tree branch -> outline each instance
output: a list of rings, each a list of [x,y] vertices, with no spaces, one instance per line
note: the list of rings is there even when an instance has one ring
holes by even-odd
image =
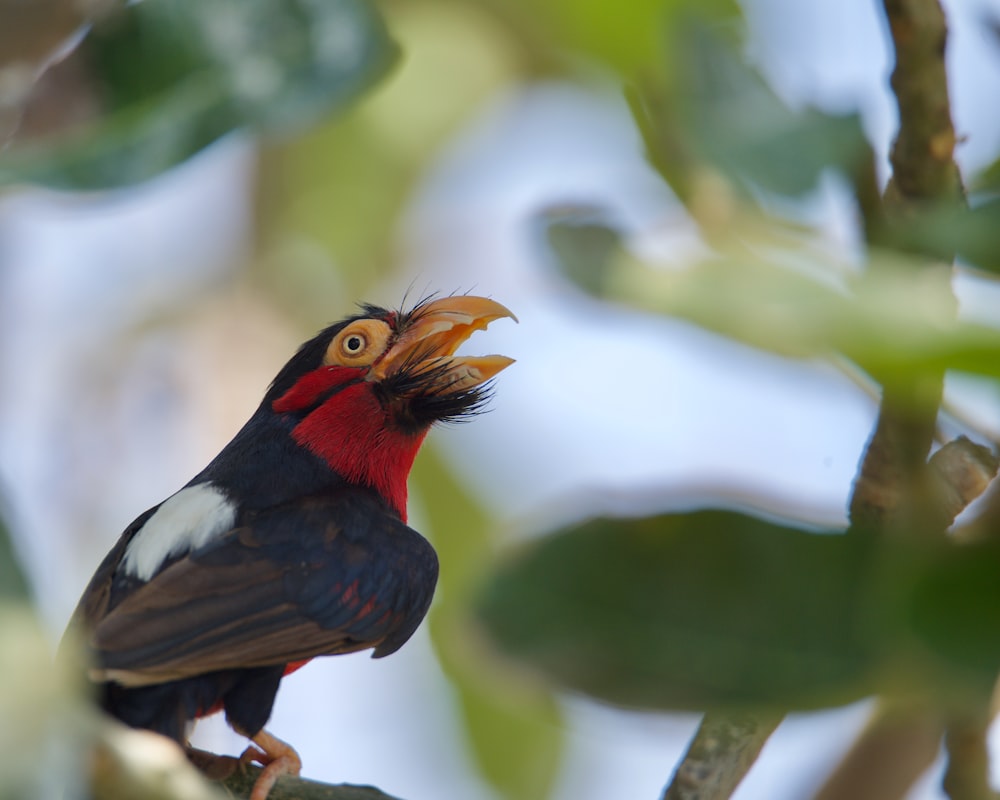
[[[893,173],[885,194],[885,211],[893,224],[905,224],[908,210],[933,203],[964,203],[960,175],[954,160],[955,132],[952,124],[944,56],[947,37],[946,20],[938,0],[883,0],[897,59],[891,80],[900,116],[900,128],[890,156]],[[934,498],[928,499],[927,455],[932,444],[943,388],[943,370],[906,380],[886,382],[877,425],[866,451],[850,503],[851,526],[899,530],[929,530],[927,511],[935,521],[942,516]],[[950,270],[936,265],[942,291],[950,291]]]
[[[991,790],[989,778],[989,760],[986,743],[986,737],[990,721],[989,712],[985,711],[979,718],[967,718],[951,721],[946,732],[945,743],[948,755],[948,761],[943,783],[943,787],[948,797],[954,800],[996,800],[998,795]]]
[[[886,194],[886,202],[893,206],[949,200],[961,203],[963,192],[959,171],[954,161],[954,149],[957,139],[951,117],[945,58],[947,23],[939,0],[883,0],[895,51],[896,64],[890,80],[900,114],[899,132],[890,156],[893,172]]]
[[[296,777],[284,776],[279,779],[269,794],[267,800],[398,800],[374,787],[345,784],[328,784]],[[239,759],[231,756],[219,755],[188,747],[186,753],[188,759],[206,777],[219,783],[230,798],[247,799],[261,771],[260,767],[241,763]]]
[[[963,439],[948,445],[928,464],[943,393],[943,370],[904,379],[880,380],[884,388],[877,424],[866,450],[850,502],[851,528],[941,535],[959,512],[987,486],[998,466],[991,453]],[[891,154],[893,174],[881,207],[874,199],[865,217],[886,215],[890,223],[904,223],[909,209],[928,203],[963,203],[961,180],[953,158],[956,137],[951,119],[944,56],[947,30],[939,0],[883,0],[897,59],[891,82],[900,112],[900,129]],[[781,716],[762,721],[707,715],[665,794],[664,800],[728,798],[751,765]],[[950,269],[935,264],[927,268],[940,284],[940,291],[950,293]],[[866,230],[871,236],[879,229],[874,223]],[[864,762],[866,753],[860,751],[855,763]],[[869,739],[885,744],[882,736]]]
[[[941,537],[956,515],[986,488],[998,470],[994,455],[964,439],[949,443],[926,464],[943,392],[944,374],[941,370],[883,384],[884,392],[876,428],[866,451],[850,504],[851,527]],[[913,212],[931,205],[957,206],[965,203],[960,173],[954,160],[956,136],[951,117],[945,58],[948,25],[938,0],[883,0],[897,59],[891,82],[899,110],[900,128],[890,156],[893,173],[885,194],[885,213],[889,226],[913,224]],[[874,757],[887,747],[941,731],[942,721],[934,712],[915,708],[882,720],[864,736],[828,783],[820,797],[835,797],[846,783],[850,788],[839,796],[858,797]],[[985,747],[985,726],[952,719],[945,731],[950,763],[943,787],[953,800],[983,800],[993,796],[988,787]],[[950,291],[950,268],[930,267],[940,284],[939,291]],[[896,778],[911,782],[915,775],[895,768]],[[883,764],[899,763],[891,759],[877,758]]]
[[[741,715],[709,712],[703,718],[696,734],[663,795],[661,800],[722,800],[729,797],[752,766],[770,735],[781,721],[783,714],[761,716],[745,714]]]
[[[190,748],[182,750],[171,740],[147,731],[129,729],[105,719],[99,719],[95,725],[98,731],[98,742],[91,769],[91,794],[95,800],[222,800],[226,797],[247,799],[262,768],[250,765],[241,765],[239,759]],[[278,779],[267,800],[399,800],[373,787],[343,784],[335,785],[286,776]]]
[[[398,800],[374,787],[345,784],[327,784],[300,778],[286,776],[279,779],[268,796],[268,800]],[[250,767],[244,770],[239,770],[222,782],[222,786],[231,798],[248,798],[256,779],[260,772],[259,767]]]
[[[908,794],[913,784],[933,763],[938,754],[944,725],[939,715],[928,713],[918,714],[911,708],[902,709],[883,704],[876,708],[867,726],[850,750],[815,796],[815,800],[903,800]]]

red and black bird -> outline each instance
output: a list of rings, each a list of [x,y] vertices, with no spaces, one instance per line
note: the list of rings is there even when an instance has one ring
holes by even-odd
[[[217,457],[179,491],[141,515],[128,527],[97,570],[81,599],[71,624],[81,631],[102,708],[130,726],[156,731],[185,745],[192,721],[221,709],[234,730],[254,741],[253,758],[267,765],[251,797],[265,798],[278,775],[300,768],[295,751],[264,731],[282,677],[313,657],[373,649],[373,658],[392,654],[409,639],[427,612],[438,576],[437,556],[427,540],[406,525],[407,477],[418,449],[433,422],[465,418],[482,407],[492,378],[513,361],[503,356],[460,357],[453,354],[472,333],[511,313],[493,300],[467,295],[428,300],[403,313],[365,305],[361,313],[328,328],[304,344],[276,376],[255,413]]]

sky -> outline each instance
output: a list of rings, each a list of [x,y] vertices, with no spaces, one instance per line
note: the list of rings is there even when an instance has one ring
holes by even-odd
[[[716,337],[685,323],[598,303],[567,287],[539,246],[536,214],[550,205],[581,200],[608,208],[629,234],[628,246],[680,260],[696,244],[684,216],[646,165],[626,110],[616,95],[555,82],[508,88],[490,99],[431,166],[415,190],[400,231],[401,273],[369,300],[392,303],[409,285],[453,287],[495,297],[517,313],[519,325],[503,321],[469,342],[476,352],[502,352],[519,360],[501,376],[493,410],[469,425],[440,429],[434,436],[477,494],[499,514],[511,539],[534,535],[562,516],[629,503],[625,490],[640,485],[651,508],[692,506],[714,495],[768,497],[772,506],[831,526],[842,522],[850,485],[876,410],[874,401],[831,365],[786,361]],[[218,313],[196,316],[196,332],[142,336],[144,318],[181,317],[177,309],[212,303],[250,246],[255,143],[236,135],[161,178],[132,190],[78,198],[32,191],[0,197],[0,375],[11,391],[0,392],[0,479],[49,623],[60,630],[98,557],[133,517],[180,486],[212,456],[259,399],[259,392],[297,343],[297,333],[248,296],[219,302]],[[422,629],[398,655],[375,662],[362,655],[323,660],[285,680],[271,729],[298,745],[310,777],[377,784],[408,800],[493,797],[466,760],[453,697]],[[755,0],[747,5],[752,54],[786,101],[840,110],[859,109],[878,153],[887,153],[896,117],[885,79],[890,65],[882,23],[872,0]],[[567,697],[569,752],[554,798],[656,797],[696,724],[695,716],[626,713]],[[963,167],[974,170],[1000,149],[1000,50],[977,23],[986,11],[1000,15],[1000,1],[952,0],[951,70],[956,128],[967,137],[958,154]],[[738,800],[802,797],[831,768],[867,715],[864,704],[783,723],[737,795]],[[831,249],[851,246],[850,217],[836,183],[826,182],[813,200],[821,238]],[[958,283],[964,308],[989,317],[997,296],[972,279]],[[215,719],[199,735],[203,744],[238,752],[242,744]],[[223,361],[233,389],[220,400],[205,393]],[[233,329],[250,338],[235,364],[223,343]],[[940,797],[934,772],[914,791],[913,798]],[[248,332],[240,316],[254,315],[257,331]]]

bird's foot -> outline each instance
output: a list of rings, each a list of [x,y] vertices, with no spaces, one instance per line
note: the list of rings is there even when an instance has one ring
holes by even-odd
[[[240,757],[241,764],[246,765],[254,763],[260,764],[263,768],[255,783],[248,800],[265,800],[279,777],[286,775],[298,776],[302,765],[301,760],[297,753],[290,745],[263,730],[251,739],[251,743]]]

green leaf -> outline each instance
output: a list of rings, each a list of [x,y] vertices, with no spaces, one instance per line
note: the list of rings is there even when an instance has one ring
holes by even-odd
[[[694,15],[710,24],[731,25],[741,18],[741,8],[735,0],[635,0],[611,5],[601,0],[479,0],[482,5],[492,8],[499,17],[505,19],[518,34],[529,60],[563,70],[567,68],[580,72],[581,61],[585,62],[591,75],[594,62],[629,80],[663,68],[662,54],[677,21]]]
[[[82,53],[105,104],[105,111],[96,122],[53,139],[18,144],[0,158],[0,183],[27,181],[68,188],[89,189],[123,185],[148,179],[179,163],[235,129],[246,128],[268,133],[282,133],[308,124],[354,100],[384,74],[396,53],[374,8],[365,0],[147,0],[130,5],[92,31],[81,46]]]
[[[874,537],[811,534],[735,512],[704,511],[634,520],[598,519],[545,538],[493,576],[479,610],[490,634],[503,649],[534,666],[561,685],[624,706],[665,709],[744,708],[813,708],[854,700],[873,691],[887,638],[886,622],[867,588],[866,572]]]
[[[967,263],[994,273],[1000,273],[1000,198],[992,197],[987,199],[971,198],[972,207],[957,207],[951,204],[909,210],[894,222],[886,232],[888,243],[906,251],[926,254],[949,262],[956,255]]]
[[[478,646],[469,620],[472,591],[493,557],[492,522],[431,447],[422,448],[411,479],[418,490],[431,524],[427,532],[438,551],[441,565],[438,589],[430,618],[432,639],[442,666],[457,693],[469,745],[481,774],[505,797],[514,800],[543,800],[550,797],[560,765],[565,735],[558,706],[551,694],[536,685],[527,686],[502,670]]]
[[[1000,273],[1000,198],[993,198],[979,203],[968,209],[963,209],[955,223],[947,228],[954,250],[963,261],[994,273]],[[948,241],[948,235],[942,232],[941,239]]]
[[[610,14],[609,7],[600,0],[551,0],[541,4],[543,14],[547,12],[561,29],[562,35],[568,43],[628,73],[650,62],[660,46],[659,37],[664,24],[666,2],[662,0],[639,0],[618,4]]]
[[[1000,189],[1000,157],[980,171],[973,181],[970,188],[975,191],[994,192]]]
[[[30,595],[28,583],[20,566],[17,554],[13,546],[9,531],[1,517],[0,520],[0,604],[4,601],[29,601]]]
[[[682,199],[689,196],[692,167],[711,165],[741,185],[795,197],[813,189],[822,171],[832,168],[851,174],[871,156],[858,113],[835,115],[812,108],[793,109],[786,105],[739,51],[740,44],[692,15],[674,27],[672,41],[665,51],[673,66],[664,72],[672,77],[665,81],[647,80],[630,90],[630,100],[651,159]]]
[[[947,368],[1000,378],[1000,329],[955,321],[955,306],[947,270],[917,268],[914,262],[889,253],[872,254],[878,263],[857,277],[821,278],[819,255],[760,246],[761,256],[740,250],[730,255],[721,251],[717,257],[684,270],[661,269],[633,260],[621,263],[610,279],[610,297],[644,309],[679,317],[748,344],[790,357],[825,357],[839,353],[888,383],[928,370]],[[796,264],[810,264],[810,269],[784,265]]]
[[[920,644],[925,648],[925,656],[933,656],[951,675],[950,684],[988,696],[1000,670],[1000,543],[986,542],[952,547],[946,557],[937,560],[916,584],[908,608],[907,622]]]
[[[83,670],[69,659],[53,659],[51,634],[27,604],[0,602],[0,721],[0,746],[5,756],[0,763],[0,800],[82,796],[83,765],[91,763],[92,750],[88,745],[91,709],[85,707],[80,684]]]
[[[556,268],[588,293],[598,296],[604,295],[616,260],[624,254],[622,233],[611,225],[602,209],[580,206],[559,206],[545,210],[536,217],[535,223],[543,229],[547,247]]]

